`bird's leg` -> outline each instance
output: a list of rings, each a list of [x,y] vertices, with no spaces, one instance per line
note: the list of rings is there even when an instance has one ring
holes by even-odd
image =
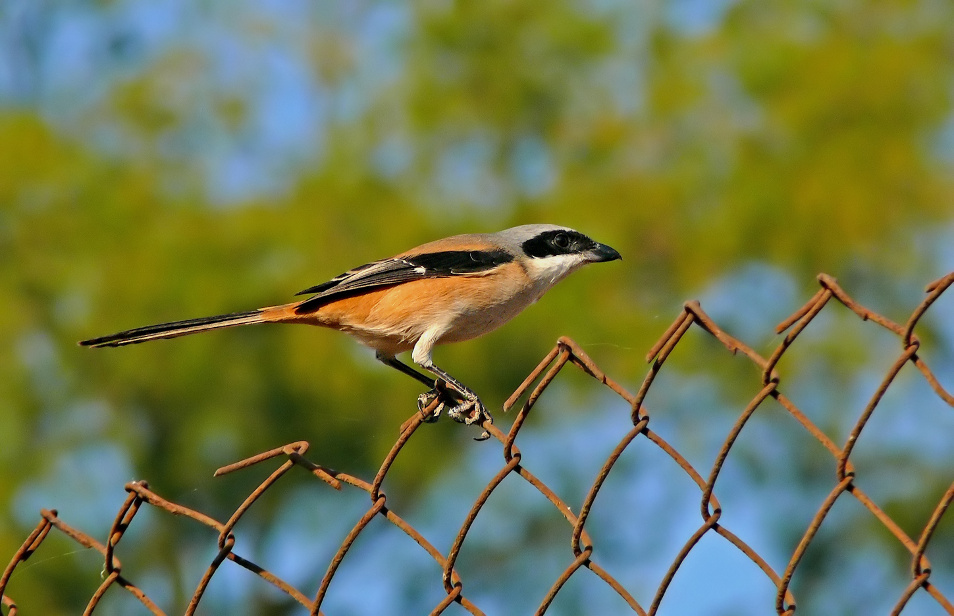
[[[421,412],[436,400],[441,402],[428,420],[435,421],[442,410],[446,407],[448,416],[458,422],[470,425],[476,423],[481,424],[485,421],[493,424],[493,418],[475,393],[433,363],[430,357],[430,351],[433,344],[432,336],[424,336],[416,344],[412,355],[413,361],[438,377],[434,380],[398,360],[392,355],[377,353],[377,359],[407,375],[433,388],[418,397],[418,405]],[[476,440],[484,440],[490,437],[489,432],[485,430]]]
[[[428,386],[430,390],[419,395],[417,403],[421,413],[438,398],[443,398],[441,402],[426,420],[431,422],[436,420],[445,406],[456,408],[460,403],[451,397],[451,393],[442,379],[434,379],[416,370],[394,357],[378,353],[376,356],[378,360]]]
[[[429,362],[421,366],[439,377],[438,381],[443,380],[447,385],[451,389],[462,398],[460,403],[447,409],[447,415],[456,421],[469,425],[486,421],[493,424],[493,418],[476,394],[442,369],[430,362]]]
[[[385,355],[378,353],[375,358],[389,366],[396,369],[405,374],[432,388],[436,388],[436,383],[434,379],[412,368],[395,357]]]

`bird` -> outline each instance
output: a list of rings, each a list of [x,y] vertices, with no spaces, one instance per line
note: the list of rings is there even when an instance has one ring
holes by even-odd
[[[375,351],[376,359],[431,388],[417,398],[421,411],[439,399],[432,421],[446,408],[450,418],[467,425],[494,420],[476,393],[434,363],[432,355],[435,346],[469,340],[495,330],[541,298],[554,285],[584,265],[621,259],[619,252],[571,228],[549,224],[527,224],[492,233],[459,234],[423,244],[392,257],[366,263],[296,294],[309,296],[298,301],[251,310],[144,326],[78,342],[82,347],[116,347],[231,327],[263,323],[295,323],[319,326],[344,332]],[[428,376],[396,358],[409,350],[414,363],[434,377]]]

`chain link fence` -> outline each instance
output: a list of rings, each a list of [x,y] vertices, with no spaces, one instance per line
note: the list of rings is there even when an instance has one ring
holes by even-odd
[[[506,478],[516,475],[549,501],[566,521],[569,562],[540,602],[536,613],[544,614],[570,579],[586,568],[639,615],[656,614],[677,572],[705,535],[717,534],[757,566],[777,590],[774,605],[764,607],[781,615],[793,615],[797,603],[790,586],[806,553],[838,499],[855,499],[910,557],[910,580],[890,613],[900,614],[918,592],[926,594],[942,613],[954,614],[954,604],[932,581],[928,549],[949,550],[930,541],[954,498],[954,482],[943,494],[917,536],[912,536],[863,490],[852,463],[852,451],[891,385],[904,367],[912,364],[941,401],[954,408],[954,398],[919,354],[921,343],[914,331],[920,319],[954,282],[954,272],[927,286],[927,295],[903,324],[896,323],[856,302],[829,275],[819,275],[819,291],[776,329],[785,336],[767,358],[721,329],[696,302],[689,302],[646,356],[652,366],[635,395],[603,372],[574,342],[563,337],[504,404],[508,411],[523,400],[508,433],[489,423],[482,426],[500,443],[503,466],[478,494],[446,554],[390,507],[381,487],[391,468],[432,409],[413,415],[402,427],[400,435],[371,481],[321,466],[306,457],[308,442],[300,441],[267,451],[217,470],[215,476],[242,471],[258,464],[275,463],[279,465],[243,502],[226,521],[217,520],[201,512],[166,500],[141,480],[125,484],[127,495],[103,543],[64,522],[54,510],[41,510],[38,525],[11,558],[0,579],[3,611],[11,616],[17,613],[16,601],[5,592],[15,570],[41,548],[51,532],[61,533],[81,546],[98,551],[104,559],[101,585],[88,600],[85,613],[93,613],[108,592],[128,592],[153,614],[166,613],[124,571],[115,551],[144,506],[192,520],[218,534],[218,551],[196,585],[185,613],[195,614],[214,575],[224,566],[240,566],[302,605],[302,613],[321,614],[322,603],[352,545],[374,520],[384,519],[415,541],[440,567],[444,597],[431,611],[438,615],[455,603],[471,614],[485,613],[468,598],[466,582],[454,568],[474,523],[490,497]],[[742,537],[720,523],[723,511],[714,489],[729,455],[753,414],[769,399],[773,399],[813,438],[829,452],[836,471],[832,487],[810,521],[784,567],[776,570]],[[624,452],[633,447],[657,447],[698,486],[701,522],[673,559],[648,602],[639,602],[628,589],[627,580],[614,577],[600,565],[598,549],[587,530],[587,521],[602,487]],[[861,318],[895,335],[901,349],[855,422],[844,444],[837,444],[783,393],[777,365],[799,336],[834,299]],[[730,428],[710,468],[696,468],[671,444],[650,428],[650,415],[643,402],[671,353],[694,326],[715,337],[729,352],[743,356],[759,369],[760,389]],[[366,492],[371,503],[332,557],[314,595],[308,594],[233,550],[244,514],[269,490],[280,490],[280,479],[293,468],[337,489],[354,489]],[[606,459],[578,507],[571,506],[527,467],[515,442],[539,397],[566,367],[578,368],[628,404],[632,425]]]

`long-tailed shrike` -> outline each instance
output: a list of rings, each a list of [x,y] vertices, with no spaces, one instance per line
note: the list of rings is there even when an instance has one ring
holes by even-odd
[[[365,264],[297,294],[311,296],[296,302],[254,310],[146,326],[80,342],[82,346],[97,347],[118,346],[241,325],[261,323],[298,323],[321,326],[343,331],[376,351],[376,358],[433,389],[419,397],[418,404],[422,409],[439,397],[451,417],[466,424],[493,419],[475,393],[433,363],[431,354],[436,345],[472,339],[498,328],[540,298],[553,285],[584,264],[621,259],[617,251],[574,230],[556,225],[537,224],[514,227],[496,233],[457,235],[418,246],[393,257]],[[438,378],[434,379],[397,360],[396,354],[411,350],[412,361]]]

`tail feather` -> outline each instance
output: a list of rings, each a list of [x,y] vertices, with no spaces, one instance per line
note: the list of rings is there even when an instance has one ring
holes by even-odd
[[[144,342],[150,340],[170,338],[216,329],[265,322],[273,319],[265,317],[269,309],[259,309],[251,311],[232,313],[152,325],[124,331],[107,336],[86,340],[79,342],[80,346],[97,347],[113,347]]]

